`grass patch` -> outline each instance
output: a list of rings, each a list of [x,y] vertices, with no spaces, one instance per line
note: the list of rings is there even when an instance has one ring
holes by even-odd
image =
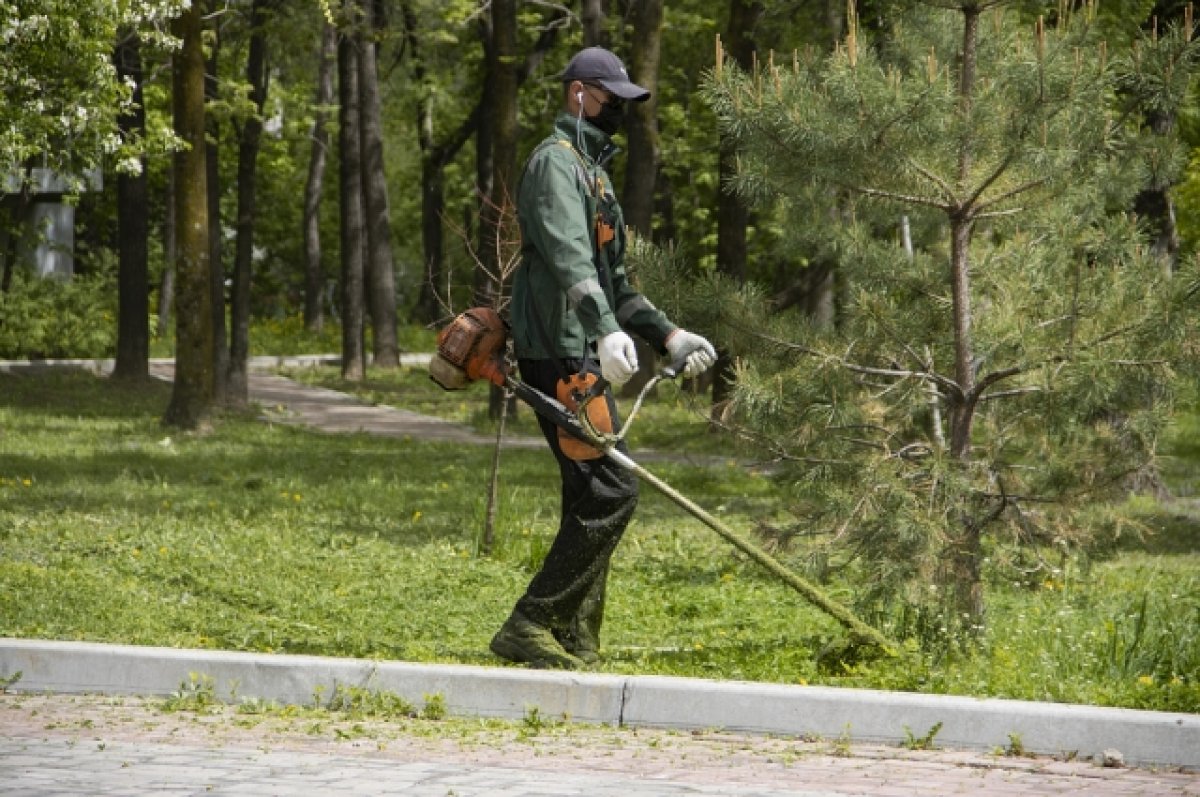
[[[160,426],[170,387],[156,381],[130,386],[77,372],[0,377],[0,635],[475,664],[497,664],[486,645],[550,545],[559,507],[556,471],[545,451],[505,452],[498,535],[492,556],[477,553],[490,450],[356,435],[324,435],[235,415],[221,419],[208,435],[179,435]],[[983,655],[961,660],[912,655],[821,671],[815,653],[840,636],[840,629],[661,497],[648,491],[613,564],[602,671],[842,685],[1200,712],[1200,524],[1187,513],[1163,526],[1171,544],[1121,551],[1105,562],[1070,562],[1057,579],[1035,589],[992,581],[988,595],[990,625]],[[700,467],[655,461],[653,470],[744,532],[773,508],[770,480],[735,466]],[[848,601],[855,587],[835,581],[828,588]],[[180,700],[203,700],[203,684]],[[1166,518],[1148,505],[1148,518]]]

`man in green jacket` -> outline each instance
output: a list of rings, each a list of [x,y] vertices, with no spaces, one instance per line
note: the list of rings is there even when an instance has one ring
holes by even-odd
[[[561,395],[559,383],[596,372],[618,390],[637,370],[637,355],[631,331],[675,363],[685,362],[684,376],[698,375],[715,362],[716,354],[708,340],[675,326],[629,283],[624,266],[627,230],[605,165],[617,151],[611,139],[623,120],[625,101],[646,101],[650,92],[631,82],[618,56],[596,46],[579,51],[563,72],[564,109],[556,119],[553,133],[536,148],[528,160],[517,194],[517,211],[522,237],[522,263],[514,279],[510,317],[521,379],[550,396]],[[559,464],[562,484],[560,528],[542,566],[491,643],[491,650],[501,658],[538,667],[577,668],[597,662],[609,560],[637,504],[637,479],[606,457],[587,458],[564,446],[554,425],[539,417],[542,432]],[[611,390],[603,395],[614,430],[620,427]]]

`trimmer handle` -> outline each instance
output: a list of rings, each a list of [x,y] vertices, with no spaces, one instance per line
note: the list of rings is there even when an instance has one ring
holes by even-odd
[[[674,379],[681,375],[687,365],[687,355],[684,356],[664,367],[659,371],[659,375],[663,378],[668,379]]]
[[[687,355],[660,369],[658,375],[660,378],[672,380],[680,376],[686,367],[687,363]],[[597,378],[588,391],[588,397],[592,398],[601,396],[608,388],[610,384],[602,375],[597,374]]]

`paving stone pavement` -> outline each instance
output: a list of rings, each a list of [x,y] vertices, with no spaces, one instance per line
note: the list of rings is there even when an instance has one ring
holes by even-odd
[[[677,797],[689,795],[739,797],[902,797],[906,795],[1109,795],[1117,797],[1140,795],[1200,796],[1200,773],[1104,768],[1092,762],[1013,757],[947,750],[913,751],[889,747],[749,736],[714,732],[689,733],[552,724],[532,729],[517,724],[458,721],[335,719],[314,714],[279,712],[272,716],[250,715],[228,706],[205,707],[202,711],[164,712],[162,700],[60,695],[0,695],[0,793],[33,797],[64,795],[404,795],[415,797]]]

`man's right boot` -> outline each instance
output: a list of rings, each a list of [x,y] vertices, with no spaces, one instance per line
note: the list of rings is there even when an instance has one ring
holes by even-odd
[[[535,668],[578,669],[584,667],[584,662],[564,649],[549,628],[536,623],[515,609],[491,641],[490,650],[498,656],[513,662],[526,663]]]

